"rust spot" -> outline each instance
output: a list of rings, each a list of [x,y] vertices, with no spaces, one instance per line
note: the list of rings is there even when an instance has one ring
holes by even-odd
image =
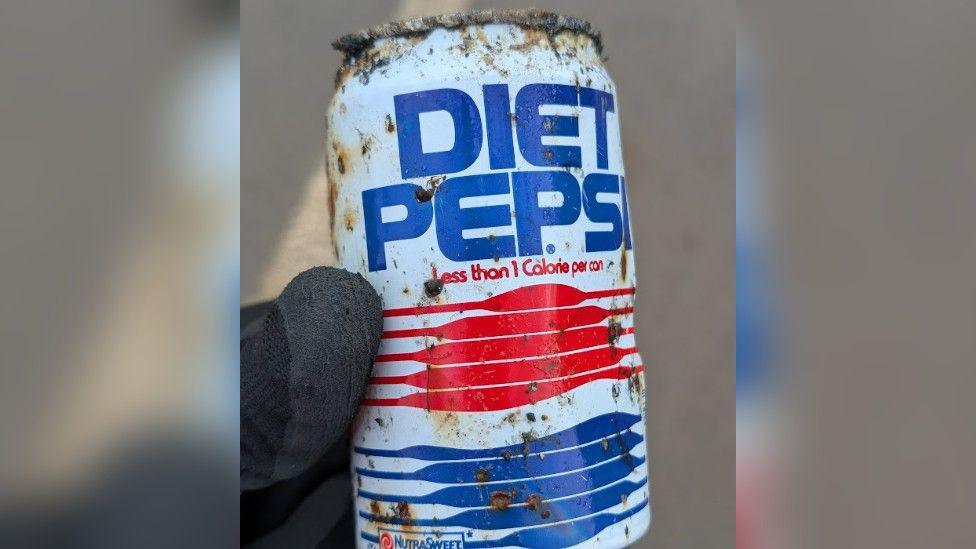
[[[608,323],[608,342],[611,347],[615,346],[619,340],[621,335],[622,329],[621,323],[613,320]]]
[[[545,118],[543,122],[543,126],[544,130],[548,133],[551,133],[553,129],[553,122],[551,118]],[[550,155],[551,157],[551,153],[550,151]]]
[[[327,209],[329,214],[330,232],[334,230],[336,217],[336,205],[338,197],[338,186],[334,177],[327,177],[326,179],[327,191]],[[337,242],[333,242],[334,246]]]
[[[500,491],[496,491],[491,494],[490,501],[491,508],[495,510],[507,510],[511,503],[511,496],[508,492]]]
[[[622,244],[621,248],[620,269],[620,277],[622,281],[626,281],[627,277],[628,256],[626,246]]]
[[[554,153],[551,148],[548,148],[543,151],[543,155],[548,162],[552,162],[554,158]]]
[[[405,295],[410,295],[411,292],[408,286],[405,285],[402,289],[402,293]]]
[[[537,391],[538,390],[538,386],[537,382],[532,382],[530,383],[529,383],[525,391],[527,393],[533,393]]]
[[[540,416],[542,421],[546,421],[550,418],[546,415],[544,414]]]
[[[628,389],[632,396],[639,397],[642,391],[642,377],[640,371],[635,371],[632,375],[628,377]]]
[[[506,450],[502,452],[501,457],[506,461],[510,461],[511,459],[511,453],[507,450]]]
[[[409,520],[411,517],[411,513],[410,508],[408,502],[404,501],[399,501],[394,508],[395,516],[404,520]]]
[[[373,515],[378,518],[379,518],[381,514],[380,509],[380,505],[376,500],[372,500],[370,504],[370,510],[372,514]]]
[[[343,214],[344,226],[347,231],[353,231],[355,225],[356,219],[356,215],[354,211],[350,209],[346,209]]]
[[[542,499],[540,495],[536,494],[532,494],[527,498],[526,503],[527,508],[534,511],[538,511],[541,507],[542,503]]]
[[[487,470],[483,468],[479,468],[475,473],[475,478],[476,482],[481,483],[488,482],[490,476]]]
[[[437,296],[443,291],[444,283],[443,281],[437,278],[433,278],[424,282],[424,291],[427,296],[432,298]]]
[[[376,420],[375,421],[379,426],[384,427],[385,427],[385,423],[383,419],[379,417],[378,417],[374,419]]]
[[[396,126],[394,123],[390,114],[386,114],[385,119],[385,128],[387,132],[392,133],[396,131]]]
[[[361,153],[363,157],[366,157],[370,151],[373,143],[372,137],[365,137],[361,143]]]
[[[530,412],[529,412],[527,413],[526,414],[526,419],[530,422],[534,422],[536,421],[536,417],[534,413]]]
[[[541,512],[541,516],[543,519],[548,518],[551,514],[549,510],[544,510]]]

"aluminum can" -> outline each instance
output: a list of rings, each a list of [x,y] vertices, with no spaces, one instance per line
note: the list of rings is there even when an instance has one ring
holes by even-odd
[[[643,366],[635,344],[633,306],[636,283],[620,136],[617,91],[603,63],[599,35],[584,21],[540,11],[476,11],[393,23],[340,38],[334,45],[345,54],[328,114],[327,166],[333,237],[340,266],[364,275],[383,297],[385,328],[373,375],[352,432],[352,467],[357,543],[366,548],[444,549],[502,547],[623,547],[647,531],[651,520],[645,433]]]

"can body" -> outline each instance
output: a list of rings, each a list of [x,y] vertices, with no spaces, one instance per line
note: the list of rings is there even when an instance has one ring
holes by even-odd
[[[334,240],[340,266],[366,276],[384,302],[384,333],[372,379],[352,434],[352,460],[357,542],[361,548],[622,547],[642,536],[651,523],[644,422],[643,366],[636,348],[633,319],[635,277],[615,89],[591,37],[569,31],[550,33],[510,24],[482,24],[379,39],[350,59],[337,78],[337,91],[329,109],[327,155]]]

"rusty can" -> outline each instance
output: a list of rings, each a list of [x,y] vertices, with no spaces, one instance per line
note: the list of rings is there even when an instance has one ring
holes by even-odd
[[[635,279],[616,89],[604,66],[599,35],[583,20],[535,10],[469,12],[393,23],[340,38],[333,45],[345,55],[328,112],[327,164],[333,239],[341,267],[363,274],[382,296],[386,324],[373,375],[353,430],[352,468],[358,545],[371,548],[622,547],[645,533],[651,520],[644,421],[643,366],[635,344],[633,313]]]

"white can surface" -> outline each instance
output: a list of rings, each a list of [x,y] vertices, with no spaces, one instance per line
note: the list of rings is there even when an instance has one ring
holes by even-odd
[[[328,114],[328,168],[334,240],[341,267],[363,274],[383,297],[384,332],[372,379],[354,427],[352,459],[358,546],[371,548],[444,549],[503,547],[623,547],[644,534],[651,520],[644,419],[643,366],[635,344],[633,313],[635,281],[616,89],[603,64],[599,37],[584,21],[536,11],[488,11],[412,20],[341,38],[335,45],[347,55]]]

